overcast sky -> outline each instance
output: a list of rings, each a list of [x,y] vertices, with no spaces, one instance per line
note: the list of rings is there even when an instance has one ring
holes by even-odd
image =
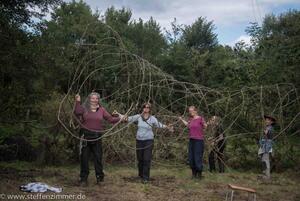
[[[143,20],[147,20],[152,16],[160,24],[162,28],[170,29],[170,23],[176,18],[178,23],[188,25],[193,23],[200,16],[206,17],[210,21],[214,21],[216,28],[215,32],[218,34],[218,39],[221,44],[227,44],[231,45],[242,39],[246,42],[250,39],[245,33],[245,29],[249,24],[249,22],[256,22],[260,23],[265,15],[269,13],[273,13],[277,14],[292,9],[300,10],[300,0],[85,0],[86,3],[94,10],[98,9],[103,14],[107,8],[111,6],[118,8],[126,7],[132,10],[134,19],[142,18]]]

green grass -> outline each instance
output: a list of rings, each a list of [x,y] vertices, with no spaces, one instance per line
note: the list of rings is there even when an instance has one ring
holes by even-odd
[[[169,164],[162,165],[154,164],[151,170],[151,180],[149,184],[143,184],[136,178],[137,174],[137,170],[133,164],[127,165],[113,165],[105,164],[105,181],[99,186],[95,184],[95,176],[92,162],[90,165],[89,187],[83,188],[78,186],[79,165],[36,167],[33,163],[19,162],[14,162],[8,163],[0,162],[0,171],[9,168],[17,173],[8,173],[12,175],[0,175],[8,179],[1,180],[0,189],[0,193],[14,192],[18,192],[18,185],[32,181],[39,181],[47,183],[51,185],[63,187],[65,193],[69,194],[73,193],[84,192],[88,199],[86,200],[156,200],[196,200],[219,201],[224,200],[228,184],[233,184],[256,189],[259,201],[294,201],[299,200],[300,194],[298,191],[299,175],[291,171],[281,174],[273,173],[271,181],[267,183],[257,179],[257,174],[250,172],[241,172],[233,170],[223,174],[204,172],[204,178],[200,180],[191,179],[191,172],[187,166],[173,166]],[[245,193],[237,193],[237,200],[242,200],[248,195]],[[29,177],[22,173],[30,170],[32,175]]]

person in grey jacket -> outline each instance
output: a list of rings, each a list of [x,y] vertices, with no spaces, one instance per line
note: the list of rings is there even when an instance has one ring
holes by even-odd
[[[149,181],[150,175],[150,169],[152,156],[152,152],[154,143],[154,137],[153,128],[160,128],[167,129],[172,132],[173,132],[173,128],[162,123],[158,121],[156,117],[152,115],[151,114],[151,104],[149,103],[144,103],[142,106],[142,113],[131,116],[129,116],[126,118],[128,123],[136,123],[138,128],[137,130],[136,139],[136,152],[138,163],[138,175],[142,180],[145,184]]]

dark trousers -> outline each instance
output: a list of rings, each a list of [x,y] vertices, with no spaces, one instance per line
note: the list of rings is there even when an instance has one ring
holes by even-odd
[[[216,170],[215,163],[215,157],[217,157],[218,164],[219,168],[219,172],[222,173],[223,173],[225,168],[224,165],[224,154],[225,142],[224,140],[220,140],[213,148],[209,155],[209,169],[211,172]]]
[[[102,142],[101,140],[97,140],[95,141],[82,141],[81,153],[80,158],[80,176],[81,180],[87,180],[89,173],[89,159],[90,155],[93,155],[94,162],[95,172],[97,178],[104,178],[103,168],[102,161]]]
[[[189,144],[189,163],[192,170],[194,176],[198,173],[202,174],[203,165],[203,161],[204,145],[204,141],[202,140],[194,139],[190,139]]]
[[[138,176],[145,180],[149,180],[150,176],[150,170],[152,155],[153,145],[154,141],[152,140],[137,140],[136,143],[136,151],[138,163]]]

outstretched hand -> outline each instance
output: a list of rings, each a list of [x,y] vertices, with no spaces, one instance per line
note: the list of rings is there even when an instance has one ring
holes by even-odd
[[[174,128],[172,124],[168,124],[167,127],[168,130],[173,133],[174,132]]]
[[[178,119],[186,125],[188,125],[188,122],[181,116],[179,116]]]
[[[112,114],[112,116],[116,117],[120,117],[120,113],[115,110],[114,110]]]
[[[112,114],[112,116],[118,117],[121,118],[122,121],[128,121],[128,116],[127,115],[123,115],[118,112],[119,111],[114,110]]]

